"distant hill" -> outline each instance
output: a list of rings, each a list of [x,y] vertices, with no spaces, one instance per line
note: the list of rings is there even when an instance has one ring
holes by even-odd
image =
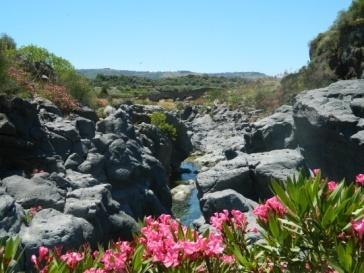
[[[143,77],[151,79],[157,79],[170,78],[181,77],[191,75],[205,75],[219,77],[232,78],[255,79],[264,78],[268,77],[266,74],[258,72],[236,72],[214,73],[199,73],[188,71],[173,71],[157,72],[141,71],[119,70],[107,68],[101,69],[79,69],[78,72],[86,77],[91,79],[95,79],[98,74],[102,74],[108,76],[130,76]]]

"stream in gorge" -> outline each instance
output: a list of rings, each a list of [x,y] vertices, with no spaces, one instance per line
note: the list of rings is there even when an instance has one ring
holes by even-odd
[[[172,211],[175,217],[179,219],[184,225],[190,226],[194,220],[198,219],[202,214],[200,208],[199,201],[197,195],[197,189],[195,184],[198,171],[198,166],[194,162],[190,161],[183,161],[180,167],[183,171],[176,183],[178,185],[171,190],[172,194],[173,201],[172,206]]]

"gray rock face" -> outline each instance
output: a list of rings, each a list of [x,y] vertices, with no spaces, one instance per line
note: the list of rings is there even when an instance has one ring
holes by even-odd
[[[119,204],[112,199],[110,191],[112,186],[108,184],[101,184],[92,187],[77,189],[67,194],[64,212],[90,221],[97,220],[96,218],[106,214],[113,214],[119,210]]]
[[[75,123],[78,130],[81,138],[85,138],[90,139],[94,137],[95,135],[95,122],[91,120],[84,118],[78,117],[77,119],[76,117]]]
[[[138,127],[140,133],[145,136],[143,139],[143,144],[149,148],[154,156],[160,161],[168,172],[169,173],[171,172],[172,150],[173,149],[171,140],[167,136],[163,135],[159,128],[151,124],[141,123]]]
[[[36,206],[41,206],[45,208],[53,208],[62,211],[65,203],[65,192],[62,190],[57,188],[51,183],[41,178],[27,179],[20,176],[13,175],[2,180],[2,184],[5,189],[6,193],[13,197],[17,203],[21,204],[23,208],[30,208]]]
[[[273,115],[267,117],[260,120],[256,122],[251,125],[250,132],[244,135],[246,143],[245,146],[245,151],[249,153],[261,152],[279,149],[294,148],[296,145],[294,141],[294,125],[291,106],[284,105],[277,109]]]
[[[298,174],[299,171],[307,171],[304,163],[304,159],[298,151],[287,149],[275,150],[265,153],[247,154],[243,154],[229,161],[221,161],[212,168],[204,172],[199,173],[197,177],[197,187],[199,191],[199,196],[203,197],[206,193],[210,193],[227,189],[232,189],[246,197],[254,200],[265,199],[271,196],[269,188],[269,184],[272,179],[275,179],[283,181],[287,178]]]
[[[231,159],[231,154],[235,157],[237,153],[244,149],[245,143],[244,136],[244,128],[248,125],[247,121],[247,117],[238,111],[230,111],[228,108],[221,106],[211,109],[209,113],[193,114],[193,119],[188,122],[191,138],[192,143],[195,149],[205,154],[205,156],[199,160],[202,165],[213,165],[219,161],[224,160],[227,158]],[[227,155],[225,151],[229,151]]]
[[[91,174],[95,177],[101,178],[100,177],[105,177],[104,170],[104,162],[105,164],[104,156],[100,154],[96,153],[88,153],[86,160],[78,166],[78,171],[82,172],[83,173],[87,173]]]
[[[65,116],[51,102],[41,99],[29,101],[18,98],[8,98],[0,95],[0,180],[0,237],[21,233],[28,259],[40,244],[51,247],[61,244],[70,247],[78,248],[83,241],[106,243],[109,239],[132,239],[132,233],[137,230],[137,225],[133,217],[142,219],[146,215],[151,214],[157,216],[163,213],[169,213],[171,206],[171,195],[168,185],[168,173],[166,169],[173,167],[171,158],[166,159],[162,164],[144,141],[147,137],[139,131],[133,123],[136,117],[148,122],[149,113],[141,106],[122,106],[103,120],[98,121],[95,112],[84,107],[75,113]],[[37,213],[29,226],[21,221],[23,210],[41,205],[44,209]],[[157,135],[154,140],[156,144],[167,140],[164,135]],[[175,119],[177,126],[180,121]]]
[[[82,157],[78,154],[76,153],[74,153],[70,155],[65,162],[65,168],[69,169],[76,170],[80,164],[84,161]]]
[[[303,154],[310,168],[321,168],[323,175],[328,176],[333,179],[341,179],[344,177],[350,181],[354,179],[355,174],[363,171],[364,167],[364,152],[362,144],[363,136],[362,132],[364,122],[362,118],[362,98],[364,95],[364,80],[353,80],[349,81],[339,81],[327,87],[302,93],[296,97],[296,101],[294,108],[295,136],[300,147],[303,147]]]
[[[88,242],[91,244],[96,244],[93,237],[94,233],[94,230],[91,224],[84,219],[75,217],[71,215],[67,215],[53,209],[45,209],[36,213],[29,226],[23,226],[20,233],[21,240],[25,248],[25,254],[28,261],[30,261],[30,256],[36,253],[38,248],[41,246],[45,246],[51,248],[58,246],[63,246],[64,250],[75,248],[77,248],[84,243]]]
[[[16,203],[14,199],[10,196],[4,193],[0,193],[0,239],[6,238],[14,235],[19,233],[22,223],[22,219],[24,216],[24,212],[21,206]]]
[[[253,209],[258,204],[251,200],[246,198],[242,195],[235,191],[231,189],[225,189],[227,190],[212,192],[214,193],[208,193],[203,196],[200,200],[201,206],[201,210],[207,222],[210,218],[214,212],[219,212],[225,209],[230,210],[234,209],[239,210],[243,212],[247,212]]]

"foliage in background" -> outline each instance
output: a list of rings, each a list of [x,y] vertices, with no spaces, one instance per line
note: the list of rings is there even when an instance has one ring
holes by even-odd
[[[345,79],[360,78],[364,76],[364,0],[354,0],[348,10],[340,13],[331,27],[325,32],[321,33],[314,39],[310,43],[310,62],[296,73],[289,74],[282,79],[279,93],[281,94],[280,99],[283,102],[291,102],[293,97],[301,91],[311,89],[323,87],[331,83],[340,79]]]
[[[94,107],[96,103],[96,95],[88,79],[78,74],[70,62],[50,52],[46,49],[34,45],[24,46],[18,49],[13,39],[5,34],[0,37],[0,84],[1,92],[8,95],[16,95],[22,97],[28,97],[41,96],[50,100],[54,103],[62,110],[68,113],[78,108],[80,103]]]
[[[175,127],[172,124],[168,123],[166,114],[162,112],[155,112],[150,115],[151,123],[157,127],[165,134],[173,140],[176,140],[177,136],[177,131]]]

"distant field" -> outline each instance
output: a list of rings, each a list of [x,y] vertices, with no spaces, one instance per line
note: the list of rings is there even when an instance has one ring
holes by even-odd
[[[81,74],[85,76],[90,79],[95,79],[98,74],[101,74],[107,76],[129,76],[144,77],[150,79],[160,79],[169,78],[182,77],[192,75],[202,76],[205,75],[218,77],[233,78],[255,79],[268,77],[266,74],[258,72],[236,72],[214,73],[199,73],[188,71],[174,71],[158,72],[140,71],[120,70],[105,68],[101,69],[82,69],[76,70]]]
[[[136,103],[151,104],[159,103],[168,108],[174,108],[181,101],[188,101],[191,103],[209,105],[213,104],[214,102],[225,103],[233,107],[241,107],[249,109],[254,109],[258,108],[267,111],[274,109],[279,103],[278,91],[280,86],[279,80],[272,77],[266,77],[252,80],[238,77],[227,77],[203,75],[193,75],[156,79],[134,76],[119,76],[99,75],[91,81],[99,98],[107,99],[113,104],[117,104],[127,101],[131,101]]]

